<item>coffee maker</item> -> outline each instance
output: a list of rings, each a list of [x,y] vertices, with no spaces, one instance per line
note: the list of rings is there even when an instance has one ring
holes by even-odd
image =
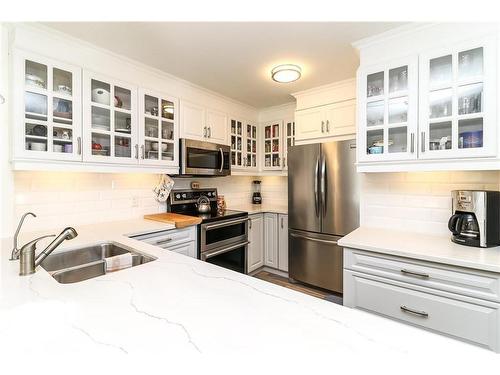
[[[500,192],[496,191],[458,190],[452,192],[452,215],[449,220],[448,227],[452,234],[451,240],[456,243],[477,247],[490,247],[500,245]]]

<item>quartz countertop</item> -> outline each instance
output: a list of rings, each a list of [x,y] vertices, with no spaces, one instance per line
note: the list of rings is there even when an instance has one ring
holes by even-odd
[[[495,272],[500,272],[500,247],[482,248],[465,246],[452,242],[449,235],[430,235],[413,232],[399,231],[388,229],[365,227],[360,227],[339,240],[338,244],[343,247],[359,249],[369,251],[446,264],[463,267]]]
[[[248,214],[269,213],[288,214],[288,209],[287,205],[278,205],[270,203],[256,204],[252,204],[248,204],[232,205],[228,206],[228,209],[239,211],[244,211],[248,212]]]
[[[34,275],[18,277],[19,261],[8,261],[11,248],[11,239],[2,240],[0,256],[0,353],[2,373],[56,374],[68,371],[72,374],[139,374],[169,372],[179,374],[193,373],[214,374],[255,373],[265,368],[267,373],[327,373],[338,372],[343,374],[376,373],[390,374],[479,373],[499,368],[500,356],[487,350],[364,312],[347,308],[336,304],[131,239],[127,235],[172,228],[172,226],[145,220],[134,220],[75,227],[80,236],[63,244],[59,251],[103,241],[111,241],[156,257],[155,261],[74,284],[59,284],[39,266]],[[21,243],[34,235],[24,234]]]

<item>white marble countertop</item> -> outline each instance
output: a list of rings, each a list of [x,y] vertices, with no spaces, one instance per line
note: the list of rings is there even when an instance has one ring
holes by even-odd
[[[250,204],[232,205],[228,206],[228,209],[240,211],[246,211],[249,215],[253,214],[264,213],[269,213],[288,214],[288,207],[285,205],[278,205],[270,203],[266,203],[262,204]]]
[[[130,239],[123,235],[170,227],[163,224],[141,220],[76,227],[79,237],[65,243],[62,250],[103,241],[112,241],[156,257],[155,261],[74,284],[58,284],[49,274],[39,267],[34,275],[19,277],[19,261],[9,261],[11,241],[3,240],[0,256],[0,372],[15,373],[53,374],[71,370],[70,374],[138,374],[170,372],[174,373],[235,374],[255,373],[265,368],[267,373],[331,373],[354,374],[365,373],[404,374],[461,373],[478,373],[500,367],[500,356],[490,351],[367,313],[347,308],[257,279]]]
[[[471,247],[457,244],[451,241],[448,235],[439,236],[435,235],[428,235],[420,233],[400,231],[386,229],[365,227],[360,227],[342,238],[338,242],[340,246],[411,258],[488,271],[496,272],[500,272],[500,247],[485,248]]]

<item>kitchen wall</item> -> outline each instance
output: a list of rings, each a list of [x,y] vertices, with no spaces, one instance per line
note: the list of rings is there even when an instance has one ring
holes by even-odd
[[[362,225],[400,230],[409,230],[432,234],[448,234],[447,222],[451,214],[451,198],[450,191],[458,189],[480,189],[499,190],[500,182],[500,171],[465,171],[463,172],[380,173],[365,173],[362,177],[361,208],[360,212]]]
[[[139,218],[145,214],[165,211],[166,207],[153,199],[152,188],[158,181],[158,175],[142,174],[111,174],[44,172],[19,172],[14,172],[14,190],[13,199],[15,224],[22,214],[28,211],[36,213],[38,217],[27,221],[25,231],[56,229],[70,225],[75,226],[101,222]],[[251,202],[252,182],[255,178],[262,180],[262,194],[265,202],[280,205],[286,205],[286,177],[271,177],[231,176],[219,178],[201,178],[193,179],[200,182],[201,187],[217,187],[219,194],[224,195],[229,208],[240,206]],[[174,188],[189,188],[192,179],[176,178]],[[10,236],[11,232],[4,235]]]

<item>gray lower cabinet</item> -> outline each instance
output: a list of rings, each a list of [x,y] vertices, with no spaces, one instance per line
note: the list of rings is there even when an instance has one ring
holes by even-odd
[[[352,249],[344,249],[344,293],[343,298],[345,306],[362,309],[469,342],[500,352],[500,274],[493,273],[381,254]]]
[[[263,214],[257,214],[255,215],[249,215],[248,232],[248,238],[250,242],[248,246],[247,263],[248,273],[252,272],[264,265],[264,241],[263,218]]]

